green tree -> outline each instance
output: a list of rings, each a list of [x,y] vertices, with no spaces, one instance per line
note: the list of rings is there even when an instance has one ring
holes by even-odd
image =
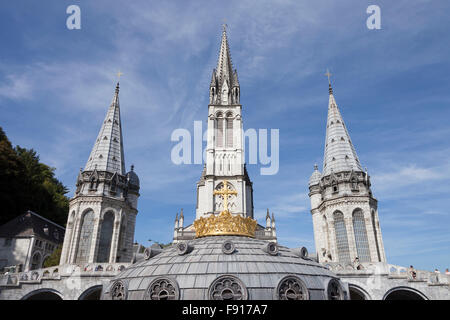
[[[68,211],[68,199],[65,195],[69,190],[54,176],[55,169],[45,164],[41,163],[38,155],[36,151],[32,149],[21,148],[19,145],[13,148],[4,131],[0,127],[0,199],[4,204],[2,212],[0,216],[0,225],[23,213],[27,210],[33,211],[59,224],[63,225],[66,223]]]
[[[18,156],[7,137],[2,128],[0,126],[0,201],[2,204],[2,208],[0,216],[0,224],[7,222],[26,210],[25,199],[23,192],[23,186],[26,182],[25,167],[19,156]]]
[[[62,246],[60,244],[47,259],[46,258],[43,264],[43,267],[46,268],[59,265],[62,250]]]

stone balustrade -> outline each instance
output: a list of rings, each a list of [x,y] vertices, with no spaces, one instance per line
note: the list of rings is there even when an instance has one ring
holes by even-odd
[[[128,267],[131,263],[90,263],[92,264],[76,265],[62,265],[23,272],[6,274],[0,276],[0,286],[8,287],[17,286],[27,283],[29,284],[40,283],[44,280],[59,280],[64,277],[113,277]]]
[[[346,264],[334,263],[326,263],[325,266],[329,269],[333,271],[338,275],[346,276],[352,274],[373,274],[386,275],[392,279],[405,279],[414,282],[425,282],[431,285],[450,285],[450,275],[446,274],[423,270],[413,269],[412,272],[406,267],[396,265],[381,263],[360,263],[354,264],[350,263]]]

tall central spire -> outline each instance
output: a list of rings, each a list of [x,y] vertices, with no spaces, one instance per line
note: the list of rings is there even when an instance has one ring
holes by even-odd
[[[330,172],[349,171],[353,170],[356,171],[363,171],[354,147],[351,141],[350,137],[339,110],[334,97],[331,82],[329,84],[329,99],[327,125],[326,134],[324,158],[323,171],[323,177],[332,173]]]
[[[114,95],[112,101],[100,130],[97,138],[85,167],[85,171],[92,171],[96,169],[98,171],[107,171],[113,173],[117,172],[122,175],[126,174],[125,169],[124,151],[123,147],[119,97],[119,83],[117,83]]]
[[[210,104],[219,104],[224,105],[235,104],[239,104],[240,96],[240,92],[237,71],[233,66],[229,47],[226,29],[226,25],[223,26],[220,50],[216,69],[213,70],[210,86]]]
[[[229,87],[233,86],[232,85],[233,79],[233,67],[229,47],[226,30],[226,24],[223,27],[221,43],[219,56],[216,70],[217,78],[219,80],[219,84],[221,87],[225,79],[229,81]]]

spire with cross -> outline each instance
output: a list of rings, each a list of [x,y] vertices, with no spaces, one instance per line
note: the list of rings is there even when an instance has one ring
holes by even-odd
[[[331,84],[331,78],[332,74],[330,73],[328,69],[326,70],[328,71],[324,74],[328,77],[329,87],[329,94],[332,95],[333,93],[333,92]]]

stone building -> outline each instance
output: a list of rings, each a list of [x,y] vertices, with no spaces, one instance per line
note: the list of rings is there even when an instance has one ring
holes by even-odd
[[[329,87],[329,99],[323,168],[323,173],[319,172],[316,164],[309,181],[310,196],[316,251],[318,255],[319,262],[323,263],[332,262],[338,262],[344,264],[351,264],[356,258],[361,262],[385,262],[386,260],[378,215],[377,201],[373,196],[370,186],[370,178],[367,171],[363,171],[354,146],[335,100],[330,82]]]
[[[316,166],[309,183],[316,249],[317,255],[309,255],[306,248],[288,248],[277,244],[275,217],[267,211],[264,227],[253,220],[253,185],[245,168],[242,135],[242,109],[237,71],[233,69],[226,30],[223,29],[217,68],[213,72],[209,90],[207,155],[206,164],[197,185],[196,213],[194,222],[186,226],[183,210],[176,216],[173,235],[174,243],[164,249],[157,245],[147,248],[141,255],[139,246],[132,246],[139,193],[139,180],[132,167],[127,174],[125,170],[118,86],[87,163],[78,175],[75,194],[71,203],[60,266],[13,273],[0,277],[0,299],[92,299],[119,300],[143,299],[156,300],[191,299],[233,300],[274,299],[286,300],[403,299],[449,299],[449,276],[387,264],[381,233],[376,200],[372,194],[368,170],[363,170],[334,98],[331,83],[329,87],[329,107],[323,173]]]
[[[70,200],[67,229],[61,256],[61,264],[111,263],[122,262],[130,262],[132,258],[132,249],[139,192],[139,180],[132,165],[129,172],[125,173],[125,165],[119,99],[119,84],[117,84],[115,94],[102,125],[84,170],[80,170],[77,180],[75,196]]]
[[[450,278],[446,275],[388,264],[383,243],[377,201],[372,194],[370,178],[367,170],[363,170],[345,124],[334,97],[331,82],[329,82],[329,97],[324,156],[322,173],[320,173],[316,164],[309,180],[309,193],[314,232],[314,237],[318,261],[336,273],[349,287],[350,299],[364,300],[369,299],[450,299],[449,286]]]
[[[65,228],[31,211],[27,212],[13,219],[0,227],[0,269],[6,272],[23,271],[28,271],[42,268],[45,260],[53,253],[58,246],[62,244],[64,238]]]

